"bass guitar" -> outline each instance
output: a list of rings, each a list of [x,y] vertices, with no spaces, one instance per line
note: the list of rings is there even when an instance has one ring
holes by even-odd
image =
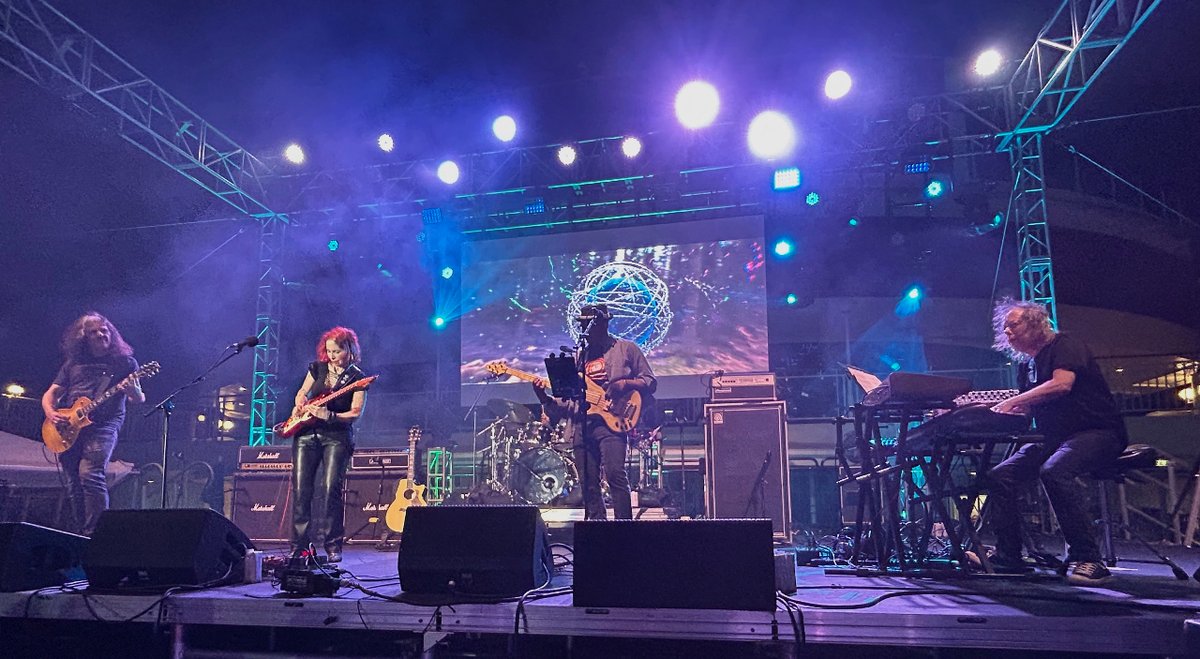
[[[42,425],[42,439],[47,448],[55,453],[65,452],[73,445],[82,429],[93,424],[90,414],[113,396],[119,393],[135,379],[150,378],[159,373],[160,365],[155,360],[141,366],[131,374],[93,400],[86,397],[79,397],[70,408],[57,409],[59,413],[69,417],[66,422],[56,424],[48,419]]]
[[[588,404],[587,414],[599,416],[612,431],[622,433],[628,432],[636,426],[642,410],[642,395],[635,390],[615,399],[610,398],[604,388],[592,379],[585,377],[586,385],[586,400]],[[524,381],[546,385],[546,379],[511,367],[502,361],[495,361],[485,365],[486,370],[495,375],[509,375]]]
[[[274,426],[273,431],[277,437],[290,438],[309,426],[315,424],[317,417],[303,410],[300,413]],[[366,389],[379,376],[368,376],[360,379],[338,389],[305,402],[302,408],[309,405],[322,406],[339,397],[354,391]]]
[[[426,486],[414,483],[420,461],[417,452],[417,445],[421,435],[421,427],[415,425],[409,430],[408,465],[407,477],[398,482],[394,501],[388,506],[385,516],[385,523],[390,530],[397,533],[403,532],[404,522],[408,508],[412,506],[426,506],[427,502],[424,497]]]

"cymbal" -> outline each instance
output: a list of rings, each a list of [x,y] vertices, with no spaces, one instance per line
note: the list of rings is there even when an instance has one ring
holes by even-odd
[[[503,417],[510,421],[521,424],[525,424],[533,421],[533,416],[529,409],[523,405],[515,402],[503,399],[491,399],[487,402],[486,406],[490,411],[499,417]]]

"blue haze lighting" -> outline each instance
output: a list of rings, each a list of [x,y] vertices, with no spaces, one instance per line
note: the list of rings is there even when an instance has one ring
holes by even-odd
[[[809,192],[805,200],[807,205],[811,206],[815,206],[820,203],[821,199],[820,195],[816,192]]]
[[[793,243],[786,239],[779,239],[774,245],[773,250],[776,255],[780,257],[785,257],[790,255],[794,252],[795,248]]]
[[[775,170],[773,176],[773,189],[777,191],[796,189],[801,185],[802,179],[801,173],[798,167],[789,167]]]
[[[339,241],[335,239],[328,240],[327,246],[328,250],[332,252],[339,250],[340,245]]]

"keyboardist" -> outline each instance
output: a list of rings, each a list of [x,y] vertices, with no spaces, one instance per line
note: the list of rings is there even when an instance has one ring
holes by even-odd
[[[1068,582],[1078,585],[1101,585],[1112,576],[1103,564],[1083,492],[1075,478],[1106,466],[1118,457],[1128,442],[1110,390],[1092,353],[1081,340],[1053,330],[1046,309],[1039,304],[1004,299],[994,309],[995,348],[1008,353],[1019,363],[1018,381],[1021,393],[992,407],[995,412],[1031,414],[1045,443],[1026,444],[989,472],[991,522],[997,535],[997,550],[992,560],[998,569],[1023,567],[1020,519],[1016,498],[1022,485],[1041,478],[1068,546]]]

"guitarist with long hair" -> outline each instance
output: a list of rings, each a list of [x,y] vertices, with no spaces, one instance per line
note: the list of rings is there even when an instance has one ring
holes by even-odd
[[[361,352],[356,332],[340,325],[322,333],[316,348],[317,360],[310,364],[303,383],[296,395],[292,416],[311,415],[313,421],[293,437],[293,472],[291,549],[293,557],[313,543],[322,543],[330,563],[341,561],[344,539],[344,476],[354,448],[352,424],[361,416],[365,403],[365,391],[360,388],[318,406],[308,402],[366,377],[360,366]],[[314,520],[312,510],[314,495],[324,499],[324,513]]]
[[[105,473],[125,417],[125,400],[143,403],[146,399],[136,377],[125,381],[138,367],[131,348],[114,325],[100,313],[87,312],[72,323],[64,333],[61,344],[64,360],[52,383],[40,399],[47,421],[59,425],[68,423],[70,419],[56,408],[70,406],[80,397],[95,398],[111,386],[120,384],[123,395],[114,396],[92,411],[89,417],[92,423],[82,429],[72,445],[59,456],[59,464],[65,477],[77,531],[85,536],[93,533],[100,515],[109,506],[109,495]]]
[[[586,519],[606,519],[606,512],[600,482],[600,468],[602,464],[609,488],[616,519],[632,519],[631,488],[625,465],[627,453],[627,434],[613,431],[601,417],[587,413],[578,400],[566,400],[551,396],[539,382],[534,382],[534,388],[545,411],[552,421],[567,420],[566,435],[570,439],[575,461],[580,473]],[[657,381],[642,350],[633,342],[611,336],[608,331],[612,315],[605,304],[584,305],[575,321],[579,323],[584,345],[580,360],[586,377],[604,389],[607,398],[614,401],[623,399],[636,391],[645,396],[655,392]]]

